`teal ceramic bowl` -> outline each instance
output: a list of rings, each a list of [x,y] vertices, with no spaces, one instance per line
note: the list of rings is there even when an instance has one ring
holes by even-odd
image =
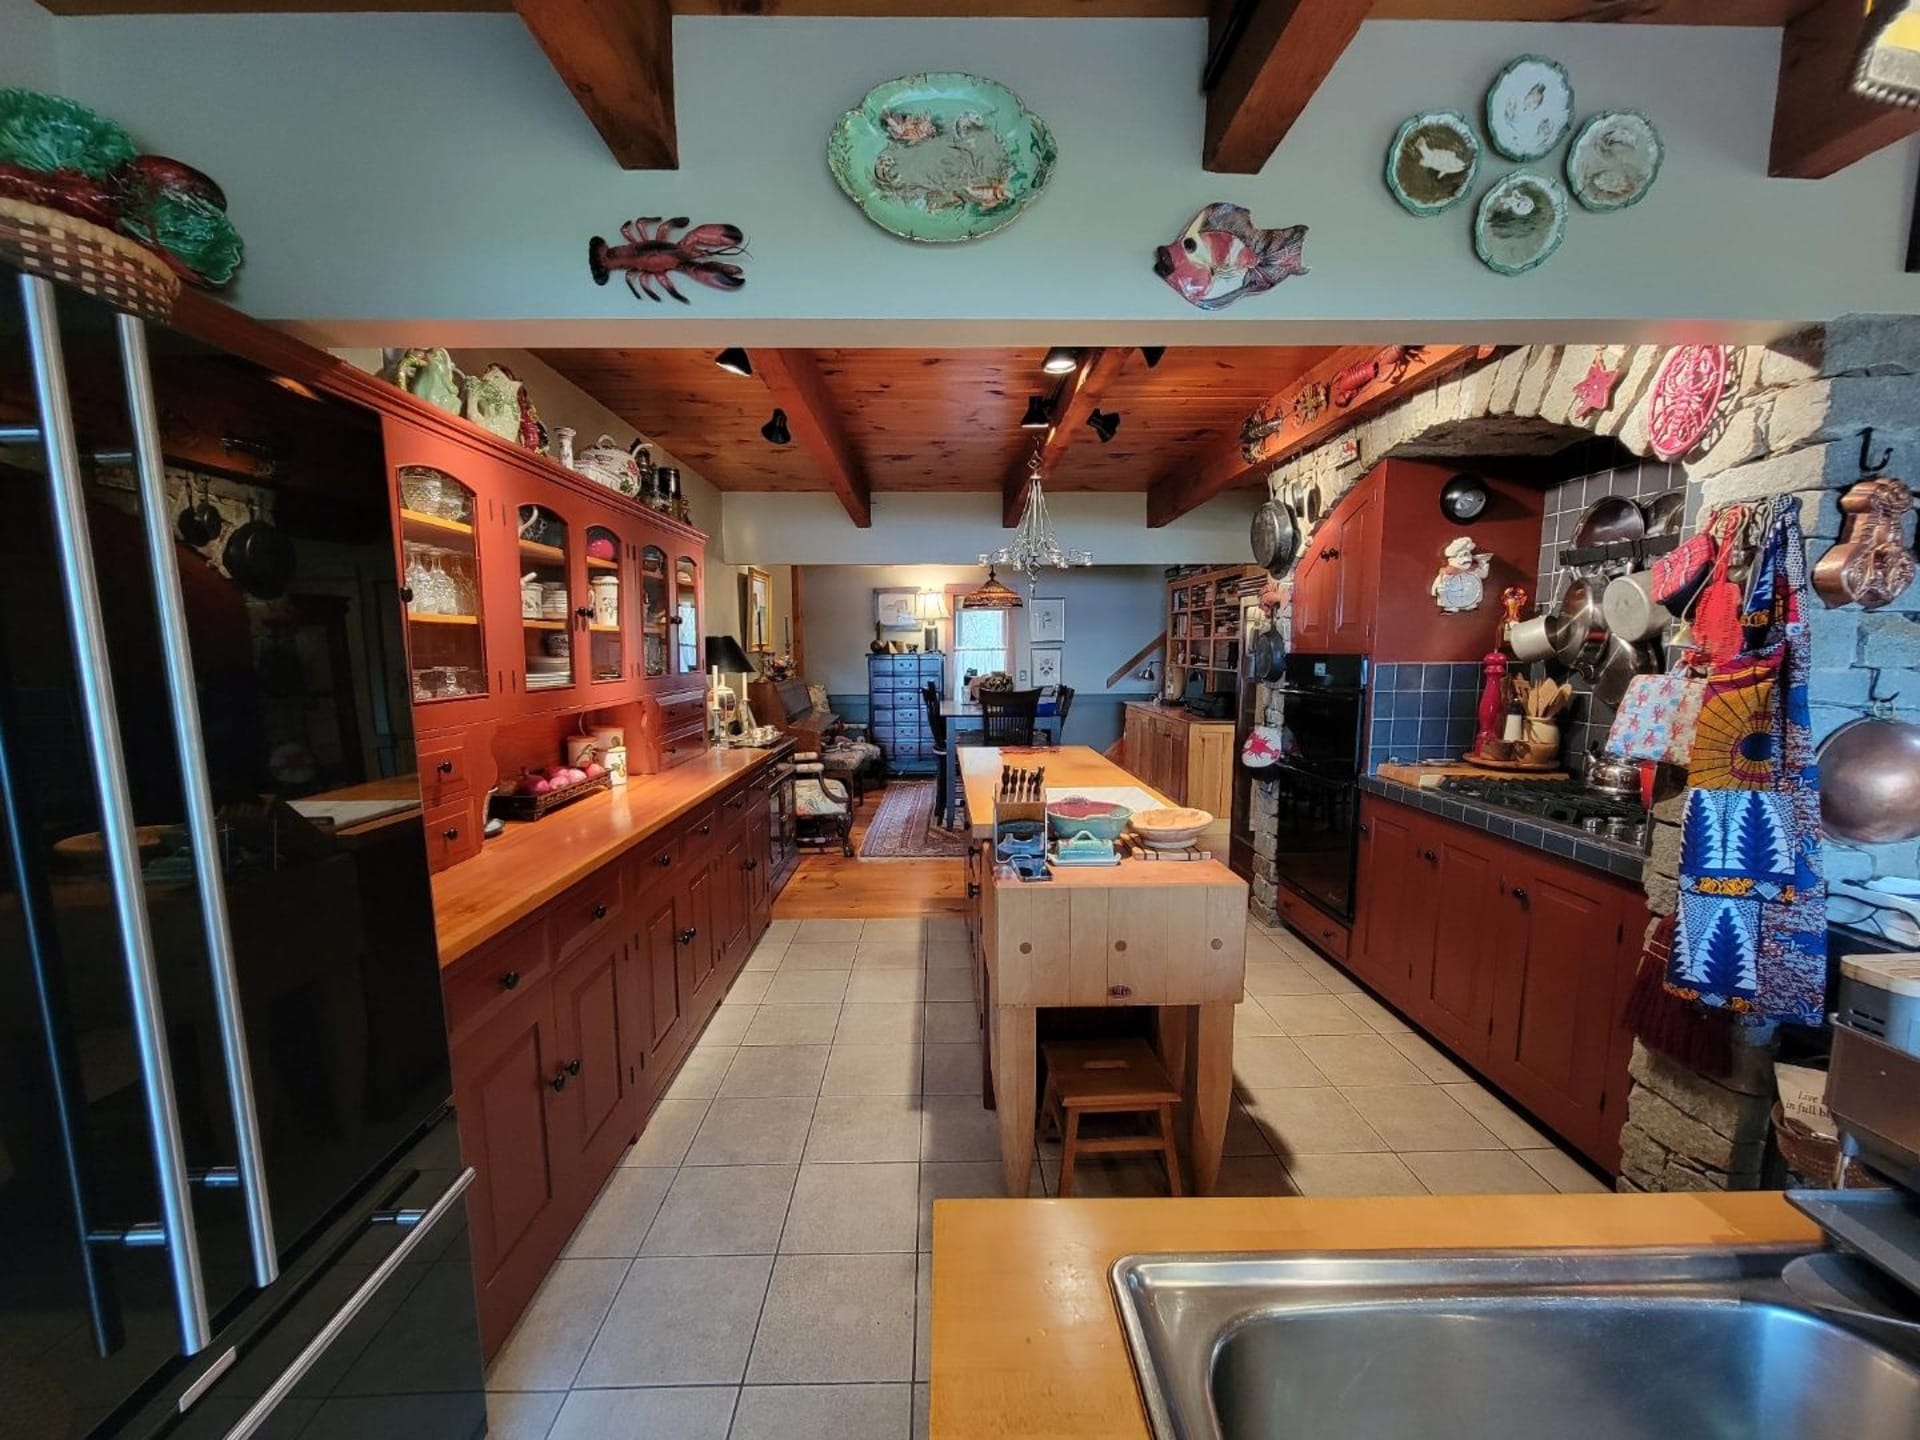
[[[1132,811],[1126,806],[1069,796],[1050,806],[1047,813],[1050,832],[1055,839],[1069,839],[1082,833],[1090,834],[1098,840],[1114,841],[1120,838],[1132,816]]]

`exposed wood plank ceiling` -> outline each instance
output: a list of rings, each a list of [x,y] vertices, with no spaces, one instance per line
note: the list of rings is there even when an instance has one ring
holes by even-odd
[[[1496,21],[1607,22],[1703,25],[1778,26],[1811,8],[1818,0],[1374,0],[1374,18]],[[1215,0],[670,0],[674,13],[741,16],[872,17],[1191,18],[1209,16]],[[66,15],[228,13],[502,12],[515,8],[514,0],[40,0],[45,10]]]
[[[713,350],[540,350],[539,357],[723,490],[833,491],[846,501],[848,487],[834,482],[803,429],[789,373],[801,355],[819,379],[809,401],[817,425],[845,436],[843,470],[873,491],[1001,492],[1042,437],[1018,426],[1030,394],[1067,399],[1071,385],[1042,372],[1043,349],[823,349],[805,352],[755,352],[756,375],[748,379],[718,369]],[[1210,347],[1168,350],[1154,369],[1136,352],[1110,351],[1099,407],[1121,417],[1116,439],[1104,445],[1084,422],[1091,403],[1066,407],[1072,439],[1054,450],[1046,484],[1057,491],[1141,492],[1236,444],[1242,422],[1255,407],[1333,353],[1325,347]],[[777,402],[787,409],[795,443],[776,448],[759,434]]]

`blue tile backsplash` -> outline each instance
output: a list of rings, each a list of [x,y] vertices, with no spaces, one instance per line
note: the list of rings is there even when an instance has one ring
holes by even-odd
[[[1370,773],[1388,761],[1410,762],[1426,759],[1456,759],[1470,747],[1475,728],[1483,675],[1479,663],[1381,663],[1372,672],[1372,717],[1370,722],[1367,767]]]

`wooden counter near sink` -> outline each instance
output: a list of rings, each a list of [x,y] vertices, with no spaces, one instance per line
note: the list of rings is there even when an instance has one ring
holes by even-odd
[[[1129,1254],[1376,1251],[1517,1248],[1557,1250],[1641,1246],[1818,1246],[1819,1229],[1773,1193],[1512,1196],[1340,1199],[942,1200],[934,1206],[930,1440],[1148,1440],[1149,1432],[1108,1279],[1112,1263]]]

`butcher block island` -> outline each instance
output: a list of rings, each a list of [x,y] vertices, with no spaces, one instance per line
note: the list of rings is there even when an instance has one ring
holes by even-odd
[[[1026,1196],[1034,1148],[1041,1011],[1150,1007],[1153,1047],[1182,1098],[1176,1131],[1187,1182],[1195,1194],[1210,1194],[1218,1177],[1232,1086],[1233,1016],[1244,986],[1247,885],[1215,859],[1125,859],[1111,866],[1052,867],[1050,880],[1026,882],[993,862],[995,797],[1004,767],[1044,771],[1048,800],[1084,792],[1100,799],[1131,790],[1165,806],[1167,799],[1088,747],[1030,750],[966,747],[958,753],[970,821],[968,904],[990,1092],[997,1109],[1007,1194]]]

